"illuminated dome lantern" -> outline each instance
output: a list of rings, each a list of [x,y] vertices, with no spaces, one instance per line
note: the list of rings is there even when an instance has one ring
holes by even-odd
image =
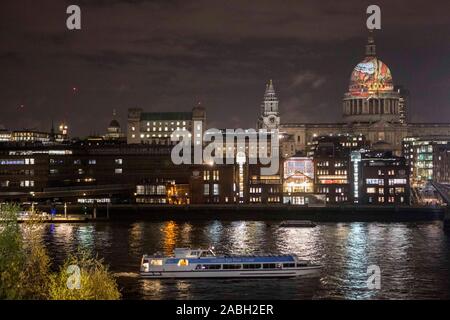
[[[348,92],[345,95],[343,101],[343,114],[347,122],[374,122],[382,120],[390,122],[399,122],[399,94],[394,89],[393,81],[391,72],[388,66],[376,57],[376,46],[372,34],[371,32],[366,47],[366,56],[364,60],[356,65],[351,74]]]

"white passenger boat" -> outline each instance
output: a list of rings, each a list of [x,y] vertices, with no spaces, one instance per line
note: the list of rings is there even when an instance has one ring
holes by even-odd
[[[232,278],[285,277],[310,276],[318,275],[321,269],[321,265],[315,265],[305,260],[300,260],[295,254],[285,255],[265,255],[243,256],[216,256],[212,249],[204,250],[200,249],[194,250],[187,248],[176,248],[173,256],[167,257],[160,254],[150,255],[144,255],[141,262],[140,273],[141,277],[148,278]]]

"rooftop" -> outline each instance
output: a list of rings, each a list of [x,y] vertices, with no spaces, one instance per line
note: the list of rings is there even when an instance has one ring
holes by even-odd
[[[143,112],[145,113],[141,113],[141,115],[140,119],[145,121],[164,120],[192,120],[192,112]]]

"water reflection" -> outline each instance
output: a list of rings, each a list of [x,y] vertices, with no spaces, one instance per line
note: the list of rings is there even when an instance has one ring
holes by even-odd
[[[176,243],[177,243],[177,237],[178,227],[177,223],[173,221],[166,222],[163,228],[164,246],[164,252],[166,255],[170,255],[174,251]]]
[[[93,249],[94,243],[95,232],[95,228],[94,225],[81,225],[77,230],[76,234],[77,242],[80,246],[84,248]]]
[[[87,246],[104,258],[114,272],[123,275],[118,279],[125,298],[150,299],[272,299],[276,291],[276,297],[281,299],[342,298],[360,299],[375,298],[389,299],[404,298],[449,298],[450,239],[442,231],[442,226],[438,223],[322,223],[314,228],[281,228],[279,222],[245,221],[222,221],[184,222],[167,221],[155,222],[80,224],[61,224],[47,225],[41,232],[50,254],[60,263],[66,254],[80,245]],[[139,262],[143,253],[153,253],[159,251],[170,255],[176,247],[206,247],[215,246],[217,252],[225,254],[280,253],[294,253],[302,258],[311,260],[324,266],[320,279],[311,280],[301,279],[282,279],[275,281],[267,279],[250,280],[220,280],[216,279],[202,280],[146,280],[124,275],[137,274],[139,267]],[[380,266],[382,277],[381,290],[368,290],[367,285],[367,267],[372,264]]]
[[[144,225],[141,221],[140,223],[133,223],[129,231],[129,240],[128,238],[129,246],[129,252],[134,255],[138,255],[141,253],[142,249],[142,244],[144,241]]]

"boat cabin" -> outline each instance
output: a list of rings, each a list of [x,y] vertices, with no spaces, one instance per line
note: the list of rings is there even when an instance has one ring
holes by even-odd
[[[177,258],[196,258],[209,257],[213,257],[216,255],[215,254],[212,249],[205,250],[201,249],[196,249],[198,250],[187,248],[175,248],[174,253],[174,257]]]

